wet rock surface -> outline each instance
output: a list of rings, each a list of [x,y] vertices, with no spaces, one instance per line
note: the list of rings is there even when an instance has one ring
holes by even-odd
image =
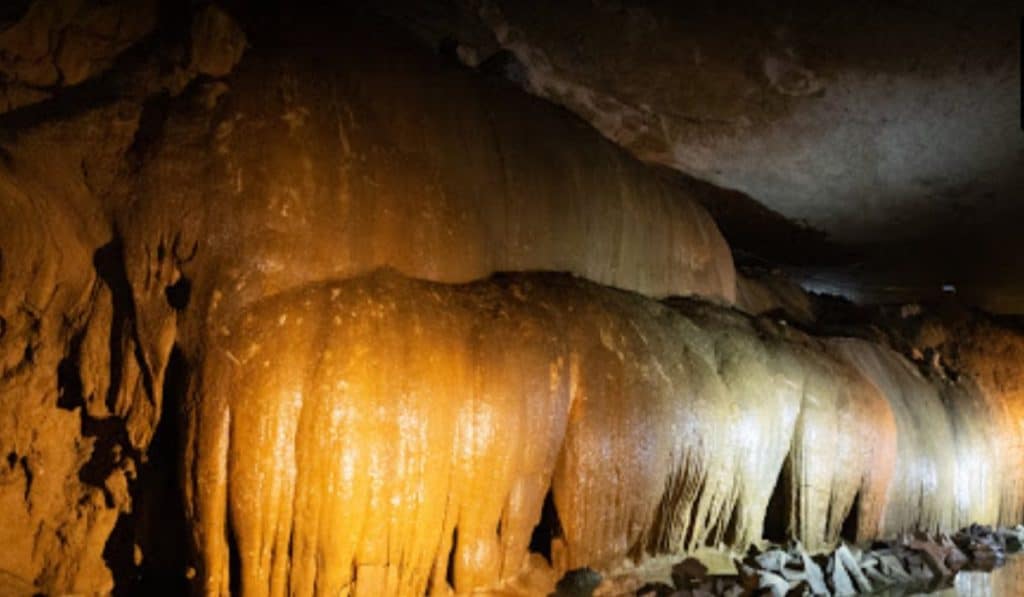
[[[843,543],[834,552],[811,555],[798,542],[785,546],[766,545],[762,549],[752,548],[747,555],[736,560],[737,575],[708,575],[706,567],[694,558],[685,559],[672,567],[672,583],[657,582],[644,584],[637,590],[622,590],[632,584],[641,584],[643,580],[622,578],[602,581],[589,595],[636,595],[664,597],[773,595],[779,597],[797,595],[913,594],[937,591],[955,586],[955,577],[959,571],[992,571],[1005,563],[1006,557],[1019,552],[1024,534],[1024,527],[999,528],[972,525],[952,534],[929,535],[918,533],[887,542],[878,541],[858,547]]]
[[[0,7],[0,376],[0,594],[195,591],[254,595],[338,590],[364,594],[442,594],[490,589],[530,595],[549,593],[568,570],[579,570],[562,589],[595,594],[674,591],[847,591],[999,560],[1021,537],[978,527],[944,536],[967,523],[1012,525],[1024,518],[1021,435],[1024,342],[1014,325],[985,316],[911,309],[850,315],[800,291],[771,271],[737,273],[728,246],[690,190],[648,169],[578,119],[517,89],[530,64],[461,39],[440,56],[376,17],[354,12],[350,21],[302,22],[256,38],[222,5],[52,1]],[[743,551],[764,537],[797,539],[806,550],[765,550],[741,562],[739,581],[726,581],[712,564],[679,558],[684,553]],[[654,586],[626,573],[660,558],[673,560]],[[835,546],[895,535],[908,538],[873,552]],[[796,93],[805,88],[776,68],[775,82]]]

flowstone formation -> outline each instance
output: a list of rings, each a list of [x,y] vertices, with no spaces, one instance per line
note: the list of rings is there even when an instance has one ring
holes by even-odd
[[[249,39],[228,12],[207,4],[100,18],[81,3],[29,2],[5,31],[70,40],[112,19],[125,28],[93,46],[89,67],[0,113],[0,457],[0,593],[16,595],[165,590],[213,595],[421,595],[500,590],[529,595],[552,590],[559,575],[585,567],[604,574],[705,549],[740,552],[764,539],[795,539],[812,552],[909,531],[951,531],[971,523],[1012,525],[1020,522],[1024,468],[1020,464],[1024,335],[994,322],[938,320],[884,334],[858,323],[855,338],[816,336],[820,315],[812,297],[773,277],[738,276],[727,243],[688,190],[655,173],[570,114],[422,46],[386,21],[358,12],[336,22],[284,21],[275,37]],[[10,75],[67,64],[57,46],[3,54],[8,97],[28,80]],[[910,346],[956,355],[940,368]]]
[[[1021,483],[1019,470],[998,473],[985,395],[958,384],[927,381],[910,361],[884,345],[851,339],[817,339],[773,322],[694,300],[656,301],[558,274],[519,274],[462,286],[415,281],[390,271],[364,277],[323,281],[269,297],[237,312],[203,342],[207,353],[187,405],[186,494],[202,560],[199,569],[206,593],[274,594],[349,591],[355,594],[433,594],[500,586],[529,571],[528,547],[547,553],[557,575],[581,567],[613,572],[635,560],[717,546],[742,550],[768,533],[797,539],[813,551],[831,548],[841,537],[853,541],[917,531],[948,532],[974,521],[1001,523],[1000,505]],[[530,545],[549,493],[554,517],[548,546]]]

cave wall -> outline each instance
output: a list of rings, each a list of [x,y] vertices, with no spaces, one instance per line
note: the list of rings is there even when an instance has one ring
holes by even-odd
[[[0,556],[0,593],[7,595],[110,593],[117,581],[135,578],[144,545],[147,557],[154,538],[134,537],[139,473],[148,469],[147,452],[160,417],[167,354],[141,350],[156,336],[173,340],[173,316],[156,335],[138,327],[135,304],[125,269],[124,246],[111,211],[126,198],[128,179],[138,166],[138,142],[146,136],[142,107],[147,98],[177,96],[194,78],[216,74],[212,67],[240,57],[239,29],[222,11],[209,5],[196,10],[194,27],[166,39],[153,30],[158,17],[155,2],[87,3],[55,0],[11,5],[14,22],[0,21],[0,145],[0,450],[4,454],[0,498],[4,511],[0,532],[5,548]],[[190,44],[206,50],[189,51]]]
[[[131,19],[80,75],[0,113],[0,502],[1,512],[0,593],[106,593],[150,567],[166,566],[200,592],[414,594],[500,586],[537,567],[615,569],[630,561],[706,547],[741,550],[765,536],[796,537],[812,550],[912,530],[949,530],[969,522],[1020,523],[1024,488],[1020,462],[1024,336],[1011,328],[973,321],[927,340],[954,358],[939,376],[895,336],[861,340],[814,337],[788,323],[811,327],[817,315],[809,297],[772,276],[738,276],[719,229],[684,187],[655,174],[572,115],[417,45],[396,29],[365,15],[300,31],[285,43],[250,46],[228,13],[209,5],[174,13],[185,35]],[[180,473],[188,562],[160,561],[151,479],[172,480]],[[79,7],[55,21],[34,5],[8,32],[84,26],[96,20]],[[167,461],[148,462],[152,445],[169,416],[182,421],[182,444]],[[554,515],[548,545],[535,545],[536,526]],[[54,64],[57,43],[32,64]]]
[[[1019,507],[1020,472],[1002,468],[992,404],[1013,407],[1004,397],[983,393],[972,381],[930,380],[910,361],[884,344],[849,338],[815,338],[776,322],[693,299],[664,303],[559,274],[510,274],[461,286],[418,281],[387,270],[345,280],[324,280],[275,295],[240,309],[203,340],[204,354],[187,407],[186,496],[199,552],[198,576],[206,593],[271,594],[343,590],[358,594],[438,594],[499,587],[537,566],[527,549],[545,550],[557,575],[585,565],[609,573],[651,556],[686,553],[704,547],[742,550],[766,536],[793,537],[814,552],[831,548],[839,541],[891,537],[912,531],[949,532],[971,523],[1012,523],[1000,511]],[[550,490],[557,525],[547,549],[530,543]]]
[[[84,150],[64,127],[49,127],[19,141],[17,152],[4,152],[0,186],[0,220],[3,224],[0,276],[0,363],[0,398],[3,402],[0,447],[5,457],[0,495],[4,511],[2,538],[7,547],[0,558],[0,566],[17,585],[85,590],[111,586],[111,577],[100,555],[121,507],[127,507],[125,489],[131,466],[111,472],[109,477],[91,475],[96,440],[84,429],[80,401],[88,401],[93,412],[105,410],[109,384],[109,337],[112,320],[111,297],[93,267],[93,252],[110,234],[83,176]],[[99,121],[117,117],[114,110],[75,121],[80,132],[99,128]],[[72,353],[83,355],[81,371]]]
[[[369,39],[355,28],[335,32],[318,46],[309,40],[288,51],[252,49],[225,86],[200,89],[188,105],[169,114],[150,150],[153,155],[139,175],[137,201],[122,212],[127,246],[153,251],[158,237],[187,253],[196,245],[204,263],[214,263],[224,304],[242,303],[312,280],[356,275],[389,266],[410,276],[445,282],[466,282],[499,271],[557,270],[570,272],[599,282],[653,296],[696,294],[730,303],[735,297],[735,275],[730,252],[711,218],[680,189],[648,175],[640,164],[569,115],[495,81],[486,81],[399,38]],[[130,269],[146,268],[154,256],[129,253]]]

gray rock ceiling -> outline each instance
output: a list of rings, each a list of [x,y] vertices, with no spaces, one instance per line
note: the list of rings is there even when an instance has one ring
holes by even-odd
[[[741,10],[713,2],[581,0],[538,2],[495,0],[415,3],[393,0],[383,9],[431,43],[456,41],[458,58],[471,66],[502,49],[514,55],[523,88],[569,108],[642,159],[742,193],[792,221],[809,226],[860,255],[859,266],[810,273],[829,282],[816,284],[820,289],[865,286],[864,298],[904,299],[896,287],[938,289],[942,281],[958,283],[976,294],[1017,293],[1015,257],[1024,183],[1024,136],[1020,126],[1017,3],[887,2],[745,2]],[[747,239],[729,239],[741,248]]]

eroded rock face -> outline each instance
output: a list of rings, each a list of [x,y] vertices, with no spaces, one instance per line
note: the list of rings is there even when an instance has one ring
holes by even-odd
[[[138,114],[130,106],[113,105],[62,123],[43,126],[5,147],[0,172],[0,349],[0,451],[5,456],[0,494],[3,513],[0,537],[6,547],[0,557],[0,568],[17,580],[18,586],[50,592],[87,592],[111,590],[113,581],[101,555],[119,513],[130,508],[127,486],[135,471],[129,453],[145,446],[121,444],[117,433],[103,437],[104,421],[114,416],[125,417],[138,388],[111,380],[140,373],[129,351],[123,361],[119,358],[130,338],[123,334],[124,315],[115,305],[98,248],[106,244],[112,232],[95,195],[109,189],[118,151],[129,145]],[[102,135],[108,145],[93,143],[94,135]],[[88,428],[85,421],[98,423]]]
[[[0,539],[6,547],[0,555],[0,594],[108,593],[114,585],[111,567],[125,580],[125,570],[143,556],[137,545],[153,545],[152,539],[132,537],[128,514],[139,510],[133,502],[137,478],[161,414],[163,377],[174,332],[173,315],[157,331],[140,330],[125,267],[123,243],[111,214],[113,206],[123,203],[126,180],[138,163],[143,98],[180,90],[198,71],[181,52],[161,48],[169,54],[136,61],[111,84],[87,90],[74,84],[101,75],[117,55],[153,27],[155,3],[119,3],[37,2],[1,31],[6,92],[57,68],[58,79],[34,82],[61,99],[20,110],[5,104],[0,121],[0,319],[0,451],[4,455],[0,499],[3,509]],[[116,524],[128,529],[111,541]],[[164,73],[157,62],[178,66]],[[64,85],[76,99],[65,102]]]
[[[9,16],[14,22],[0,23],[0,113],[51,98],[61,87],[74,86],[106,70],[119,54],[144,37],[154,28],[157,18],[157,2],[153,0],[129,0],[99,3],[80,0],[40,0],[31,2],[14,2]]]
[[[815,339],[774,318],[752,318],[731,309],[738,285],[730,252],[713,222],[683,188],[657,176],[568,113],[426,51],[376,19],[302,30],[286,43],[249,48],[237,23],[209,4],[181,18],[191,33],[157,43],[107,90],[57,101],[0,115],[5,130],[0,157],[0,536],[0,593],[104,593],[159,557],[150,474],[160,465],[164,481],[181,465],[193,581],[198,592],[409,594],[461,592],[500,585],[538,588],[574,566],[610,572],[634,559],[708,546],[741,549],[770,532],[799,539],[812,550],[917,528],[950,529],[968,522],[1018,522],[1023,502],[1018,461],[1004,454],[1019,447],[1018,336],[982,326],[954,361],[959,376],[935,376],[876,341]],[[755,313],[783,308],[810,326],[809,298],[780,283],[741,281],[740,306]],[[167,416],[184,421],[184,442],[167,462],[145,462]],[[94,81],[123,44],[105,46],[78,80]],[[170,574],[185,577],[184,561]]]

